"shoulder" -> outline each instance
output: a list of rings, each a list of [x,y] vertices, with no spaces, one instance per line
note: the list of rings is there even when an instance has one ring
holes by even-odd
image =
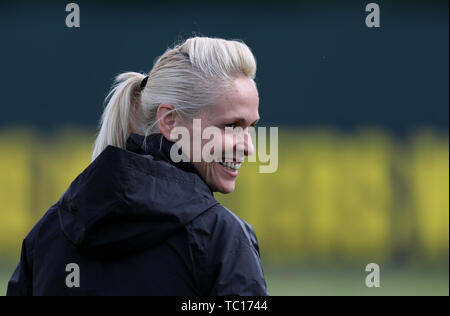
[[[24,239],[22,243],[22,254],[23,258],[28,264],[31,268],[33,265],[34,259],[39,243],[43,240],[52,240],[56,237],[57,233],[55,227],[59,227],[58,221],[57,208],[57,204],[54,204],[38,221],[32,228],[29,232]]]
[[[30,246],[34,248],[38,241],[45,237],[52,239],[57,232],[55,228],[59,228],[58,209],[58,203],[53,204],[47,211],[38,221],[32,228],[25,238],[25,240]]]
[[[190,245],[195,263],[195,269],[198,273],[201,288],[205,289],[205,295],[267,295],[267,289],[260,259],[258,245],[253,227],[230,210],[222,205],[217,204],[196,218],[189,226]]]
[[[188,231],[196,236],[196,241],[203,244],[205,247],[209,246],[231,244],[240,244],[247,245],[253,248],[259,253],[258,242],[253,227],[248,223],[226,207],[218,203],[192,221],[187,227]]]

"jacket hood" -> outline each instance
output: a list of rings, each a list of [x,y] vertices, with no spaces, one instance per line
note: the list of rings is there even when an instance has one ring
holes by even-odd
[[[164,241],[177,231],[181,229],[195,218],[216,204],[218,204],[209,188],[197,173],[195,167],[189,162],[174,163],[170,158],[170,149],[174,143],[166,140],[162,134],[153,134],[146,137],[132,133],[128,140],[126,149],[109,146],[74,180],[58,202],[58,212],[61,228],[65,236],[81,251],[88,255],[99,257],[115,257],[152,247]]]

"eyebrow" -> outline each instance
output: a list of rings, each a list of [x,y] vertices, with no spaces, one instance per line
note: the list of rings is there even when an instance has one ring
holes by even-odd
[[[243,118],[237,117],[239,118],[235,118],[227,119],[224,121],[228,121],[237,122],[243,124],[247,123],[245,122],[247,121]],[[259,118],[256,120],[251,124],[249,125],[256,125],[260,120],[260,118]]]

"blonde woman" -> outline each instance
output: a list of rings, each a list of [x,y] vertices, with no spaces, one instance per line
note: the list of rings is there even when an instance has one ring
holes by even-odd
[[[73,182],[57,203],[50,208],[24,240],[20,262],[8,284],[7,295],[269,295],[260,260],[257,238],[251,226],[216,201],[212,192],[231,193],[234,189],[238,171],[245,157],[255,151],[248,130],[259,121],[258,107],[259,99],[255,82],[256,62],[251,50],[241,41],[202,37],[193,37],[168,49],[156,61],[148,74],[129,72],[118,75],[114,87],[108,96],[94,148],[91,163]],[[213,128],[219,135],[220,145],[207,151],[216,158],[212,161],[192,159],[198,151],[192,144],[197,143],[203,149],[207,142],[204,138],[196,139],[195,120],[201,123],[200,134],[207,128]],[[189,146],[181,146],[174,130],[183,127],[189,134]],[[240,128],[241,133],[232,137],[224,131],[228,128]],[[176,162],[173,153],[181,154],[184,159]],[[225,152],[232,152],[231,159],[226,159]]]

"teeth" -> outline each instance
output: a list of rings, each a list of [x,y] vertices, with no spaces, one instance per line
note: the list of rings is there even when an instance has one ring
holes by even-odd
[[[219,162],[221,165],[228,169],[233,170],[231,171],[239,170],[241,166],[242,163],[225,162]]]

